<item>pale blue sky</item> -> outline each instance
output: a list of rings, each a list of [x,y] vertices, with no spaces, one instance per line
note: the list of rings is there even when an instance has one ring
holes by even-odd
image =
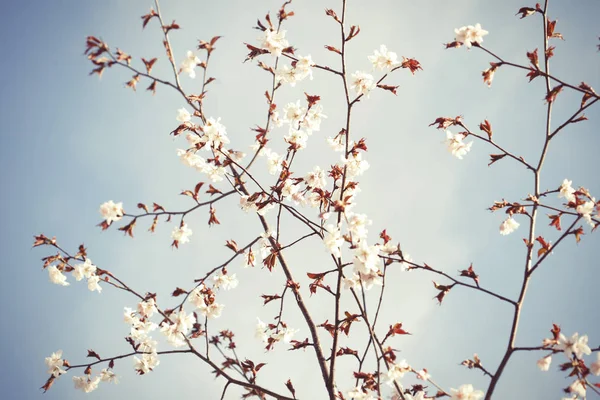
[[[80,363],[90,347],[104,357],[127,350],[121,307],[135,305],[134,299],[106,288],[100,296],[75,283],[65,288],[50,284],[39,260],[48,252],[30,248],[34,234],[56,235],[63,246],[72,250],[84,242],[94,263],[117,274],[140,290],[157,292],[166,299],[175,286],[184,286],[230,255],[222,244],[231,237],[241,244],[260,232],[256,219],[237,210],[233,198],[216,207],[223,225],[207,229],[205,211],[188,219],[195,233],[190,244],[175,252],[169,247],[171,226],[161,225],[155,235],[147,234],[141,221],[135,239],[125,238],[114,229],[100,233],[98,206],[108,200],[123,201],[127,211],[140,202],[156,202],[176,210],[190,204],[176,194],[203,179],[179,163],[174,152],[184,144],[167,135],[176,125],[175,111],[183,105],[177,95],[160,86],[155,97],[143,91],[148,82],[141,82],[138,94],[123,87],[130,75],[116,69],[107,71],[101,80],[87,76],[91,66],[83,54],[85,36],[96,35],[138,57],[159,57],[156,74],[170,79],[155,20],[142,32],[140,16],[148,11],[152,1],[105,2],[45,1],[7,1],[4,5],[0,109],[0,178],[3,189],[0,206],[4,213],[0,246],[4,258],[0,297],[4,311],[0,347],[3,363],[0,384],[3,399],[41,399],[40,387],[47,377],[43,358],[60,348],[72,363]],[[526,64],[525,52],[541,46],[540,19],[514,17],[520,1],[390,1],[361,2],[350,0],[348,23],[360,25],[362,33],[349,44],[349,71],[371,69],[366,57],[382,43],[397,54],[417,58],[425,69],[414,76],[403,70],[389,81],[400,86],[397,97],[377,91],[355,109],[353,132],[368,139],[370,169],[362,179],[357,209],[373,219],[372,235],[384,228],[415,258],[452,273],[473,263],[485,286],[511,297],[517,296],[523,261],[525,229],[503,238],[497,231],[503,216],[486,211],[495,199],[519,200],[532,191],[531,176],[507,159],[487,168],[489,148],[477,141],[464,160],[456,160],[444,149],[442,132],[427,127],[437,116],[462,114],[473,129],[486,117],[493,123],[496,140],[529,160],[538,158],[545,109],[542,80],[528,84],[523,72],[501,67],[490,90],[479,76],[492,59],[478,50],[444,50],[442,43],[452,41],[454,28],[479,22],[489,33],[484,44],[505,58]],[[382,326],[401,320],[413,335],[394,342],[411,365],[426,368],[445,389],[469,382],[483,389],[488,380],[456,364],[476,352],[494,370],[506,344],[510,309],[475,292],[454,289],[440,308],[430,299],[436,294],[426,273],[391,273],[388,279],[397,289],[388,292]],[[265,124],[264,92],[270,85],[268,76],[250,63],[242,64],[246,51],[243,42],[254,43],[258,32],[251,29],[257,18],[280,7],[277,0],[213,2],[181,0],[161,4],[167,21],[174,19],[184,28],[171,36],[178,59],[199,40],[223,34],[210,65],[213,82],[206,105],[208,115],[222,118],[236,149],[246,149],[254,137],[249,127]],[[597,235],[586,235],[578,246],[570,239],[554,253],[531,284],[517,341],[519,345],[538,345],[554,321],[567,332],[588,333],[592,346],[599,346]],[[283,382],[292,377],[301,398],[322,398],[315,365],[308,352],[287,353],[283,347],[266,355],[252,336],[256,315],[268,321],[277,311],[262,306],[255,287],[265,285],[260,293],[275,293],[280,287],[282,274],[238,269],[239,287],[221,298],[227,307],[215,326],[236,331],[242,355],[266,363],[261,383],[284,392]],[[120,385],[103,385],[89,396],[74,390],[70,375],[59,379],[45,399],[106,398],[218,398],[222,387],[201,363],[187,357],[163,357],[160,366],[149,376],[135,377],[130,359],[116,363]],[[557,41],[551,72],[572,83],[586,82],[600,89],[597,17],[600,13],[600,2],[593,0],[571,2],[551,1],[550,12],[566,41]],[[566,177],[600,197],[600,183],[596,171],[599,107],[585,112],[590,120],[571,127],[552,144],[542,179],[542,189],[555,189]],[[325,137],[338,132],[344,118],[339,82],[316,70],[314,79],[282,91],[280,104],[304,97],[303,92],[321,95],[327,119],[297,161],[298,174],[318,164],[326,167],[337,160],[325,147]],[[339,1],[294,1],[287,37],[300,54],[311,54],[318,63],[336,65],[337,57],[323,49],[323,44],[339,45],[338,31],[322,9],[339,10]],[[535,367],[536,354],[518,354],[511,362],[497,392],[497,399],[511,398],[519,387],[519,398],[560,399],[560,388],[571,383],[556,372],[557,356],[550,373],[542,373]],[[290,250],[289,258],[298,277],[329,267],[323,245],[313,240],[304,250]],[[580,99],[564,90],[555,105],[556,124],[574,111]],[[315,297],[306,299],[318,322],[330,317]],[[554,240],[556,233],[546,228],[542,213],[539,232]],[[181,82],[192,92],[197,91],[199,82],[184,77]],[[290,303],[288,320],[300,322]],[[302,234],[300,229],[285,236],[288,241]],[[350,389],[350,381],[341,381],[341,390]],[[307,337],[307,329],[302,326],[298,338]],[[351,374],[349,364],[339,372]]]

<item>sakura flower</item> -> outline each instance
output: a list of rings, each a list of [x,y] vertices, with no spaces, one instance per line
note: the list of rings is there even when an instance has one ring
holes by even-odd
[[[402,378],[406,372],[410,371],[411,367],[407,364],[406,360],[399,361],[401,362],[396,363],[391,366],[386,374],[387,383],[390,385]]]
[[[551,356],[546,356],[537,361],[537,365],[540,370],[543,371],[548,371],[551,364],[552,359]]]
[[[195,151],[190,151],[181,149],[177,149],[177,154],[180,158],[180,161],[186,166],[194,168],[203,172],[206,170],[207,166],[206,161],[201,156],[197,155]]]
[[[156,306],[155,299],[151,297],[147,300],[141,302],[137,304],[137,309],[140,315],[144,317],[151,317],[157,310]]]
[[[400,265],[401,271],[405,272],[410,270],[411,264],[410,264],[413,260],[410,254],[403,252],[402,257],[403,255],[403,261],[400,262]]]
[[[185,108],[181,108],[177,110],[177,116],[176,118],[178,122],[184,123],[189,122],[191,119],[191,115]]]
[[[463,159],[463,156],[468,152],[469,152],[472,146],[473,142],[465,143],[463,142],[465,135],[458,133],[453,135],[450,131],[446,131],[447,138],[445,143],[447,146],[450,153],[459,159]]]
[[[589,355],[591,354],[591,350],[588,345],[588,339],[587,335],[582,335],[580,338],[577,332],[572,335],[572,338],[567,338],[564,334],[560,334],[558,342],[556,346],[557,350],[563,351],[568,358],[571,358],[573,354],[580,360],[584,354]]]
[[[590,369],[591,373],[597,376],[599,376],[600,374],[600,353],[598,353],[596,361],[590,365]]]
[[[269,149],[265,149],[265,154],[267,158],[267,164],[268,170],[271,175],[274,175],[280,172],[282,168],[283,156],[279,156],[278,154],[274,152]]]
[[[180,227],[175,227],[172,232],[171,236],[173,240],[177,241],[180,244],[184,244],[189,242],[190,241],[189,237],[193,234],[192,230],[188,228],[187,224],[183,223]]]
[[[257,323],[255,331],[255,336],[258,340],[259,339],[265,343],[267,343],[270,336],[269,336],[268,332],[268,328],[267,324],[262,321],[258,318],[257,319]]]
[[[177,329],[177,324],[170,324],[167,322],[162,322],[160,330],[166,337],[168,343],[174,347],[180,347],[185,346],[186,342],[185,341],[185,334]]]
[[[347,213],[346,218],[347,218],[348,230],[352,233],[353,241],[358,241],[362,239],[366,238],[368,231],[366,227],[367,225],[371,225],[372,221],[368,218],[366,214]]]
[[[308,135],[311,135],[313,131],[320,131],[320,125],[323,119],[328,117],[322,113],[323,109],[322,104],[316,104],[311,107],[306,114],[301,124],[303,128],[305,128]]]
[[[196,66],[200,63],[200,59],[191,51],[187,51],[187,56],[183,61],[181,65],[181,71],[185,73],[187,73],[190,78],[194,79],[196,75],[195,70]]]
[[[342,162],[343,162],[347,169],[347,177],[351,178],[362,175],[368,168],[369,170],[370,165],[367,161],[362,159],[362,153],[351,154],[352,153],[348,155],[348,158],[342,158]]]
[[[193,313],[189,314],[184,310],[182,310],[171,318],[176,326],[177,331],[185,335],[192,329],[193,325],[196,321],[196,319]]]
[[[281,193],[283,197],[289,200],[290,199],[299,191],[299,185],[295,183],[292,179],[286,179],[282,188]]]
[[[327,138],[327,141],[332,150],[338,152],[344,151],[345,148],[344,143],[344,139],[343,135],[339,135],[334,138],[330,137]]]
[[[186,139],[188,143],[191,147],[195,147],[198,143],[201,143],[200,137],[198,134],[194,133],[188,133],[186,137]]]
[[[203,128],[204,134],[200,141],[206,143],[210,147],[219,149],[223,144],[229,144],[230,141],[227,135],[225,126],[220,123],[220,118],[216,120],[211,117],[206,122]]]
[[[213,303],[209,305],[203,304],[199,307],[201,314],[205,316],[209,319],[212,319],[219,318],[221,315],[224,305],[215,303]]]
[[[296,124],[303,119],[306,112],[306,109],[300,105],[299,99],[296,103],[289,103],[283,107],[284,118],[284,122],[290,123],[291,125]]]
[[[306,186],[313,188],[325,189],[327,183],[326,180],[326,172],[322,170],[319,166],[314,166],[313,171],[308,173],[305,178]]]
[[[520,225],[516,220],[511,217],[513,216],[511,216],[501,223],[500,228],[500,234],[503,235],[507,235],[515,231]]]
[[[147,319],[142,322],[139,318],[132,326],[130,332],[130,337],[135,341],[140,343],[149,340],[148,334],[157,328],[156,324]]]
[[[134,368],[138,374],[142,375],[147,373],[151,371],[160,364],[157,353],[144,353],[141,359],[137,357],[133,357],[134,364]]]
[[[198,308],[200,308],[204,303],[205,305],[205,297],[203,293],[201,292],[205,289],[204,285],[201,285],[190,292],[188,299],[188,301],[194,304]]]
[[[360,272],[365,274],[369,274],[372,272],[378,272],[379,270],[378,263],[379,265],[379,250],[378,246],[368,246],[365,241],[360,241],[358,245],[354,251],[354,259],[353,259],[355,271]]]
[[[272,333],[270,337],[276,341],[280,341],[282,340],[287,343],[289,343],[292,339],[294,334],[298,332],[300,330],[295,329],[291,329],[286,327],[287,328],[280,328],[276,331]]]
[[[581,215],[588,223],[590,225],[594,228],[595,224],[593,220],[591,215],[594,211],[595,207],[595,203],[594,198],[592,201],[588,201],[580,205],[578,205],[576,209],[577,213]]]
[[[257,209],[256,203],[253,202],[248,200],[250,196],[245,195],[244,196],[240,196],[240,207],[241,207],[243,211],[247,212],[252,211],[257,211],[258,207]]]
[[[100,377],[101,381],[105,382],[109,382],[118,383],[118,379],[115,373],[112,371],[106,368],[105,368],[101,370]]]
[[[372,395],[371,397],[368,393],[363,392],[363,391],[360,386],[358,386],[353,389],[347,393],[347,395],[350,399],[361,400],[365,400],[372,399]]]
[[[456,41],[460,42],[464,44],[469,48],[475,43],[480,44],[483,40],[483,36],[487,35],[488,31],[482,29],[480,24],[478,23],[474,26],[464,26],[460,28],[455,29]]]
[[[210,164],[206,164],[206,165],[203,169],[202,167],[202,172],[206,173],[213,183],[214,182],[219,182],[223,180],[226,172],[225,168],[221,166],[217,166]]]
[[[357,291],[358,291],[362,290],[361,281],[360,282],[360,277],[358,274],[354,273],[353,274],[351,278],[344,277],[343,280],[344,288],[348,290],[349,289],[353,289]]]
[[[336,257],[341,257],[341,246],[343,245],[344,241],[339,227],[331,224],[329,224],[325,227],[327,232],[325,236],[324,241],[325,245],[332,255]]]
[[[586,390],[585,381],[578,379],[570,385],[568,389],[570,393],[572,393],[576,395],[580,398],[585,399],[586,397]]]
[[[123,202],[115,203],[111,200],[104,203],[100,207],[100,212],[102,216],[106,223],[110,225],[114,221],[119,221],[122,217],[124,213],[122,203]]]
[[[313,78],[311,66],[312,67],[316,65],[312,59],[311,55],[305,56],[304,57],[299,55],[295,66],[295,70],[297,70],[298,80],[301,80],[308,76],[312,80]]]
[[[81,281],[84,277],[89,278],[95,275],[97,267],[93,265],[91,259],[86,258],[84,264],[79,264],[75,266],[72,272],[73,276],[77,281]]]
[[[467,384],[460,386],[458,390],[451,388],[451,400],[477,400],[481,399],[484,395],[483,391],[478,390],[474,390],[473,386],[471,384]]]
[[[263,36],[259,37],[260,42],[262,47],[267,49],[272,55],[277,57],[281,56],[283,49],[289,47],[289,43],[285,38],[286,30],[275,31],[271,29],[267,29],[263,32]]]
[[[397,54],[393,52],[389,52],[386,46],[382,44],[379,50],[375,50],[374,55],[368,56],[369,61],[373,64],[373,67],[380,70],[391,69],[400,64],[397,59]]]
[[[134,310],[128,307],[124,307],[124,322],[129,324],[133,324],[140,320],[138,318],[135,314]]]
[[[284,138],[285,142],[289,144],[296,150],[301,150],[307,147],[308,134],[305,131],[291,127],[290,127],[288,135]]]
[[[425,392],[423,391],[419,391],[416,395],[404,394],[406,400],[426,400],[424,396],[425,396]]]
[[[96,291],[101,294],[102,289],[99,284],[100,278],[99,276],[95,275],[94,275],[88,278],[88,280],[87,285],[89,290],[92,291]]]
[[[221,273],[221,274],[213,277],[214,283],[214,288],[222,288],[228,290],[236,288],[239,282],[237,278],[236,279],[236,274],[229,274]]]
[[[423,369],[417,372],[417,377],[418,379],[426,381],[430,379],[431,376],[430,375],[427,370],[428,369]]]
[[[372,89],[375,88],[375,85],[373,76],[364,72],[358,71],[351,75],[352,78],[351,82],[350,89],[354,89],[358,95],[364,95],[368,97],[369,94]]]
[[[565,198],[567,202],[575,202],[576,199],[574,193],[575,193],[575,189],[571,187],[572,181],[570,180],[564,179],[559,189],[559,193],[558,197],[561,198]]]
[[[55,378],[67,372],[62,367],[64,366],[64,362],[62,358],[62,350],[58,350],[57,352],[52,353],[50,357],[45,357],[45,362],[48,367],[48,373],[53,375]]]
[[[49,278],[52,283],[64,286],[67,286],[71,284],[65,280],[68,278],[55,266],[54,265],[48,267]]]
[[[290,84],[291,88],[295,86],[297,81],[301,80],[300,77],[300,71],[295,68],[291,67],[287,65],[279,66],[275,71],[275,78],[277,82],[281,82]]]
[[[79,389],[86,393],[89,393],[97,389],[99,383],[101,379],[99,376],[92,379],[87,375],[78,377],[76,376],[73,377],[73,381],[76,389]]]

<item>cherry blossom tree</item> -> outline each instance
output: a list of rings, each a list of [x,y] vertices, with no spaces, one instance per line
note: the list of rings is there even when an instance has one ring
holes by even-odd
[[[588,120],[585,114],[600,98],[589,84],[568,82],[550,73],[550,63],[562,38],[547,3],[519,9],[516,16],[539,25],[542,47],[527,51],[524,60],[508,60],[483,44],[489,34],[479,23],[460,27],[448,33],[447,51],[483,52],[490,57],[489,67],[482,72],[483,83],[492,87],[494,76],[509,68],[522,70],[528,80],[545,82],[540,100],[546,103],[544,134],[535,157],[526,159],[494,136],[493,122],[473,116],[432,116],[431,126],[440,130],[449,153],[461,161],[475,151],[491,151],[489,164],[515,162],[529,178],[529,186],[521,188],[522,198],[492,201],[488,210],[505,215],[498,234],[506,236],[524,235],[519,296],[504,295],[483,285],[474,262],[457,272],[413,259],[393,236],[394,225],[375,233],[368,227],[373,223],[357,201],[370,164],[378,161],[368,153],[367,139],[353,129],[353,115],[364,103],[403,95],[393,80],[402,73],[420,80],[421,64],[416,58],[400,56],[384,44],[364,57],[363,70],[348,67],[353,41],[362,31],[347,18],[348,0],[341,0],[338,9],[325,9],[327,21],[338,29],[338,37],[325,38],[325,48],[338,59],[334,64],[312,59],[309,49],[296,49],[285,25],[294,15],[292,0],[287,0],[276,12],[257,19],[258,40],[248,39],[244,68],[258,67],[272,80],[269,88],[261,88],[266,103],[262,122],[252,128],[255,141],[249,150],[238,147],[238,133],[227,132],[226,120],[206,113],[206,105],[219,90],[208,91],[218,72],[209,68],[223,40],[218,36],[198,41],[196,49],[184,51],[172,47],[170,38],[182,29],[175,21],[168,23],[157,1],[141,19],[142,27],[161,31],[166,59],[135,57],[95,36],[86,37],[85,53],[92,65],[91,76],[117,69],[131,74],[125,85],[133,91],[143,87],[153,95],[167,89],[176,93],[180,102],[167,112],[173,115],[174,152],[184,166],[197,171],[199,178],[179,194],[189,198],[190,207],[178,210],[156,203],[127,204],[110,200],[100,204],[100,229],[134,237],[138,229],[170,230],[173,250],[193,245],[202,228],[190,222],[191,216],[207,211],[209,228],[215,229],[230,215],[220,207],[233,198],[256,233],[250,241],[238,243],[234,238],[211,246],[224,246],[232,253],[218,265],[204,265],[201,277],[165,294],[120,279],[119,272],[92,263],[94,251],[41,234],[35,236],[34,246],[49,249],[42,262],[51,282],[64,287],[85,280],[90,291],[110,296],[113,291],[126,292],[131,300],[123,312],[130,352],[110,355],[89,348],[86,359],[56,351],[45,359],[49,376],[41,388],[46,391],[69,375],[77,389],[87,393],[118,380],[119,368],[132,368],[140,375],[155,374],[164,358],[187,354],[214,371],[224,399],[233,386],[242,388],[243,398],[297,399],[308,395],[290,379],[283,383],[260,380],[265,362],[246,357],[235,336],[242,334],[216,324],[223,314],[234,313],[235,305],[220,301],[226,291],[235,291],[239,283],[236,271],[242,267],[278,277],[279,291],[266,293],[258,277],[253,284],[256,294],[276,317],[265,321],[257,317],[254,342],[266,352],[303,352],[311,368],[318,369],[321,380],[311,390],[323,399],[493,399],[510,360],[523,351],[539,353],[538,369],[548,372],[556,359],[561,374],[569,378],[564,390],[566,399],[581,399],[600,394],[600,347],[589,345],[588,335],[562,331],[559,322],[550,327],[550,335],[529,346],[519,346],[516,341],[529,284],[560,244],[570,240],[578,242],[600,224],[600,204],[584,186],[575,185],[567,178],[544,190],[540,181],[552,141],[575,124]],[[497,366],[475,355],[462,359],[462,367],[478,370],[489,379],[486,387],[476,387],[466,380],[444,388],[437,380],[441,365],[421,365],[418,359],[402,359],[402,340],[414,330],[400,321],[380,317],[383,309],[393,307],[383,294],[395,290],[395,281],[386,278],[393,269],[433,277],[433,286],[421,288],[422,301],[436,301],[443,308],[445,299],[459,289],[487,296],[511,309]],[[302,80],[332,80],[340,92],[345,114],[336,132],[322,132],[321,123],[328,118],[320,93],[302,93]],[[336,161],[332,164],[310,156],[309,142],[326,141]],[[567,91],[578,96],[577,104],[559,104],[569,110],[566,119],[551,121],[558,99]],[[325,255],[323,264],[304,266],[292,248],[303,252],[320,251]],[[152,73],[157,61],[168,64],[172,75],[164,78]],[[295,93],[297,100],[284,104],[278,99],[281,92]],[[297,167],[299,157],[313,161],[314,167],[307,171]],[[290,308],[300,313],[299,326],[290,322]],[[281,365],[293,375],[295,365]],[[549,225],[548,235],[537,233]],[[457,360],[439,360],[453,366]],[[327,319],[315,319],[324,311]]]

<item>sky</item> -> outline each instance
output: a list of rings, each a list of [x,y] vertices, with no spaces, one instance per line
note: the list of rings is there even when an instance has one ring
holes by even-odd
[[[176,110],[184,105],[176,92],[160,86],[155,97],[143,90],[149,82],[142,81],[136,93],[123,85],[132,75],[115,67],[99,78],[88,75],[92,66],[83,54],[85,37],[93,34],[133,55],[137,67],[142,68],[139,57],[158,57],[155,75],[172,79],[155,20],[143,31],[140,18],[153,5],[151,1],[49,2],[5,1],[2,33],[4,61],[0,65],[0,180],[3,189],[0,251],[4,254],[0,295],[5,329],[0,331],[2,397],[14,399],[45,399],[219,398],[224,383],[191,356],[165,356],[152,374],[137,377],[129,359],[116,362],[119,385],[105,384],[89,395],[74,390],[69,372],[44,395],[39,388],[47,378],[44,358],[60,348],[71,363],[81,363],[90,348],[105,357],[127,351],[128,326],[122,322],[122,307],[134,307],[136,299],[106,287],[102,294],[92,293],[81,283],[63,287],[51,284],[40,260],[50,252],[41,248],[31,249],[34,234],[44,233],[72,251],[83,242],[93,262],[144,292],[159,292],[159,304],[172,305],[169,293],[176,287],[185,287],[231,255],[223,245],[228,238],[244,244],[261,233],[256,217],[242,213],[233,197],[216,206],[221,225],[208,228],[206,209],[187,219],[194,232],[191,242],[176,250],[170,248],[172,224],[159,224],[156,234],[145,232],[151,221],[141,221],[132,240],[113,228],[101,233],[99,205],[108,200],[121,201],[128,212],[139,202],[156,202],[172,210],[190,207],[190,201],[177,194],[206,178],[178,162],[175,151],[185,143],[168,135],[176,126]],[[362,178],[356,211],[369,215],[372,242],[384,227],[412,258],[453,274],[473,263],[483,286],[513,299],[518,295],[525,254],[526,219],[517,217],[522,227],[511,235],[501,236],[497,230],[505,215],[486,210],[497,200],[519,201],[533,190],[532,175],[508,159],[487,167],[493,149],[478,140],[462,161],[446,151],[443,132],[427,126],[437,117],[462,115],[473,130],[486,118],[492,123],[497,142],[528,160],[538,160],[544,133],[544,86],[540,78],[528,84],[523,71],[501,67],[489,89],[480,76],[493,59],[477,49],[444,50],[442,44],[453,40],[456,27],[480,23],[488,32],[483,44],[508,60],[526,65],[525,53],[543,45],[540,18],[519,19],[514,13],[525,4],[515,1],[364,1],[348,0],[348,22],[362,30],[348,45],[348,71],[372,71],[367,57],[382,44],[402,56],[418,58],[424,68],[414,76],[402,69],[388,80],[399,87],[397,96],[379,90],[358,104],[353,114],[353,133],[367,140],[370,168]],[[393,342],[414,368],[427,368],[437,383],[448,389],[468,382],[483,390],[489,381],[480,373],[458,365],[477,352],[485,366],[495,370],[505,348],[511,315],[507,305],[473,291],[453,289],[440,307],[434,300],[433,276],[423,271],[389,271],[380,328],[399,321],[412,335]],[[254,136],[251,127],[264,124],[267,111],[263,93],[270,87],[270,77],[251,62],[245,62],[245,42],[257,45],[256,19],[280,8],[277,0],[215,2],[182,0],[161,4],[166,22],[175,19],[182,28],[170,36],[178,61],[201,40],[221,35],[208,70],[214,78],[205,103],[207,115],[221,118],[236,149],[248,151]],[[560,324],[565,333],[588,334],[592,348],[600,345],[600,323],[597,316],[598,237],[588,230],[579,245],[570,237],[548,259],[530,284],[517,339],[519,346],[537,346],[548,336],[552,323]],[[300,398],[325,398],[311,351],[288,352],[283,345],[267,353],[253,335],[257,317],[269,322],[277,312],[274,306],[262,306],[261,294],[277,293],[284,282],[281,270],[243,269],[240,262],[231,267],[241,281],[237,289],[218,295],[226,308],[213,327],[235,331],[241,356],[266,363],[258,382],[284,394],[284,382],[291,377]],[[597,19],[600,3],[593,0],[573,2],[550,1],[550,15],[566,40],[557,41],[550,72],[568,82],[600,87]],[[569,127],[552,142],[541,178],[541,189],[556,189],[565,177],[600,197],[600,182],[596,174],[598,106],[585,112],[589,120]],[[327,118],[295,162],[298,174],[338,161],[324,141],[343,127],[344,101],[338,79],[316,70],[312,79],[281,90],[279,104],[305,98],[303,92],[320,95]],[[310,54],[318,64],[337,66],[340,60],[323,45],[339,46],[338,29],[323,9],[340,10],[340,1],[293,1],[295,16],[286,23],[287,38],[301,55]],[[517,354],[511,359],[494,398],[559,399],[570,381],[556,369],[561,359],[557,355],[549,373],[539,372],[535,363],[541,354]],[[332,320],[327,297],[309,296],[306,272],[321,272],[331,267],[324,245],[311,238],[287,255],[315,321]],[[557,126],[575,111],[581,97],[566,90],[556,100],[553,126]],[[301,340],[309,334],[292,302],[287,302],[286,317]],[[352,363],[341,363],[339,390],[350,390]],[[306,232],[290,220],[282,241],[290,242]],[[554,243],[557,236],[540,213],[539,232]],[[200,81],[183,76],[182,83],[188,92],[198,93]],[[239,398],[240,391],[232,388],[226,398]],[[340,345],[357,346],[351,337]],[[356,338],[365,337],[357,326]]]

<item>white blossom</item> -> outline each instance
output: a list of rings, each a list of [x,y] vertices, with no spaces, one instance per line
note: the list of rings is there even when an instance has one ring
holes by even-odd
[[[53,265],[48,267],[49,278],[52,283],[64,286],[67,286],[71,284],[65,280],[68,278],[55,266]]]
[[[511,216],[501,223],[500,228],[500,234],[503,235],[507,235],[515,231],[520,225],[515,219]]]
[[[463,159],[463,157],[471,149],[473,142],[465,143],[463,142],[465,135],[461,133],[453,134],[449,131],[446,131],[446,136],[447,138],[445,142],[450,153],[459,159]]]
[[[157,353],[153,352],[154,353],[144,353],[141,358],[135,357],[133,358],[134,364],[134,368],[140,375],[145,374],[151,371],[160,364]]]
[[[277,57],[281,56],[283,49],[289,47],[289,43],[285,38],[286,30],[275,31],[271,29],[266,29],[261,37],[258,38],[261,43],[261,47],[266,48],[272,55]]]
[[[360,272],[365,274],[369,274],[372,272],[379,272],[379,250],[378,246],[368,246],[366,241],[360,241],[354,251],[354,259],[353,259],[355,270],[356,272]]]
[[[89,375],[79,376],[75,376],[72,378],[76,389],[81,390],[86,393],[89,393],[97,389],[99,383],[102,378],[99,376],[92,379]]]
[[[562,332],[559,337],[558,343],[556,347],[559,350],[563,351],[568,358],[571,358],[573,354],[580,360],[584,354],[589,355],[591,354],[591,350],[588,345],[588,339],[587,335],[582,335],[580,338],[577,332],[572,335],[572,338],[567,338]]]
[[[171,236],[173,240],[177,241],[180,244],[184,244],[189,242],[190,241],[189,237],[193,234],[192,230],[188,228],[187,224],[183,223],[180,227],[175,227],[172,232]]]
[[[364,72],[358,71],[351,75],[350,89],[354,89],[356,93],[360,95],[364,95],[368,97],[370,92],[375,86],[374,80],[373,76]]]
[[[470,25],[455,29],[456,41],[465,44],[469,49],[474,42],[479,44],[483,42],[483,36],[487,35],[488,31],[482,29],[480,24],[478,23],[474,26]]]
[[[575,202],[576,199],[574,193],[575,193],[575,189],[570,185],[572,185],[572,181],[570,180],[564,179],[559,189],[559,193],[558,197],[560,198],[564,198],[569,202]]]
[[[542,371],[548,371],[551,364],[552,358],[551,356],[547,356],[538,360],[537,363],[538,368]]]
[[[370,165],[367,161],[362,159],[362,153],[359,152],[354,154],[350,153],[347,158],[341,157],[342,161],[347,168],[346,173],[347,171],[347,178],[351,179],[351,178],[362,175],[368,168],[369,170]]]
[[[257,317],[257,324],[255,330],[255,337],[260,340],[266,344],[267,343],[270,336],[268,333],[268,328],[267,324],[262,321]]]
[[[227,135],[225,126],[220,123],[220,118],[216,120],[212,117],[208,119],[203,127],[204,135],[200,139],[201,142],[206,143],[207,146],[214,148],[220,148],[224,144],[229,144],[230,141]]]
[[[205,316],[209,319],[214,319],[220,317],[223,309],[224,305],[213,302],[212,304],[208,305],[207,306],[204,302],[199,308],[201,314]]]
[[[62,358],[62,350],[59,350],[53,353],[52,353],[50,357],[45,357],[45,362],[48,367],[48,373],[53,375],[56,378],[67,372],[62,368],[64,365],[64,361]]]
[[[397,54],[393,52],[389,52],[386,46],[382,44],[379,50],[374,50],[374,55],[368,56],[369,61],[373,64],[373,67],[380,70],[391,69],[399,65],[400,64],[397,59]]]
[[[188,74],[189,77],[193,79],[196,77],[195,69],[197,65],[201,62],[199,58],[191,51],[188,51],[186,57],[183,61],[181,65],[181,71]]]
[[[144,317],[150,318],[157,310],[155,300],[152,296],[149,299],[138,303],[137,307],[138,313]]]
[[[325,228],[327,232],[324,238],[325,245],[330,252],[336,257],[341,257],[341,247],[344,242],[339,226],[331,225],[333,224],[328,224]]]
[[[568,389],[570,393],[576,394],[579,398],[585,399],[586,397],[586,390],[585,381],[578,379],[571,384]]]
[[[600,374],[600,352],[598,353],[597,354],[597,360],[593,363],[590,365],[590,369],[591,373],[597,376],[599,376]]]
[[[235,288],[239,282],[237,278],[236,279],[236,274],[226,274],[222,273],[213,277],[214,283],[214,288],[222,288],[228,290]]]
[[[118,383],[118,379],[115,373],[112,371],[106,368],[105,368],[101,370],[100,377],[101,381],[105,382],[109,382]]]
[[[189,122],[191,119],[191,115],[185,108],[181,108],[177,110],[177,116],[176,118],[178,122],[184,123]]]
[[[320,166],[315,166],[312,171],[307,174],[305,178],[306,186],[313,188],[325,189],[327,183],[326,178],[326,172],[319,167]]]
[[[100,280],[100,276],[95,275],[88,277],[87,285],[89,290],[92,291],[96,291],[101,294],[102,290],[102,289],[99,284]]]
[[[84,264],[79,264],[75,266],[72,272],[73,276],[77,281],[81,281],[84,278],[89,278],[95,275],[97,267],[93,265],[91,259],[86,258]]]
[[[124,213],[122,203],[123,202],[115,203],[111,200],[104,203],[100,206],[100,213],[105,221],[110,225],[114,221],[119,221],[122,217]]]
[[[483,391],[478,390],[474,390],[473,386],[470,384],[460,385],[459,389],[451,389],[451,400],[477,400],[481,399],[484,395]]]
[[[580,214],[588,223],[590,225],[593,227],[595,226],[595,223],[593,222],[591,214],[594,212],[595,207],[595,203],[594,199],[590,201],[589,201],[577,206],[576,210],[578,214]]]
[[[406,360],[401,360],[401,361],[392,365],[388,370],[386,374],[386,379],[388,384],[391,385],[398,380],[403,377],[405,373],[411,370],[410,366],[407,364]]]

